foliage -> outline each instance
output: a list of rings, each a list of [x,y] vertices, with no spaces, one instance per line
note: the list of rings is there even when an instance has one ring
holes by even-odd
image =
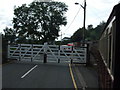
[[[91,41],[98,40],[100,37],[101,33],[104,28],[105,24],[105,22],[102,22],[94,28],[93,27],[92,23],[91,25],[88,25],[87,29],[85,31],[85,40],[87,41]],[[79,28],[71,37],[72,42],[80,42],[82,40],[83,36],[83,28]]]
[[[6,27],[3,31],[4,31],[5,34],[4,37],[8,42],[9,40],[11,44],[12,43],[15,41],[16,37],[16,32],[15,34],[14,29]]]
[[[61,43],[61,41],[55,41],[55,45],[60,45]]]
[[[91,29],[87,31],[89,33],[89,37],[86,37],[86,39],[90,40],[99,40],[101,33],[105,26],[105,22],[102,22],[94,28]],[[90,39],[88,39],[88,38],[89,38]]]
[[[70,40],[64,40],[66,41],[62,41],[61,44],[62,45],[66,45],[72,41]]]
[[[71,39],[68,37],[64,37],[62,40],[61,45],[66,45],[71,42]]]
[[[71,37],[71,41],[73,42],[77,42],[81,41],[83,37],[82,38],[83,33],[82,35],[83,29],[84,28],[79,28]]]
[[[50,41],[54,41],[59,35],[60,27],[62,25],[66,25],[67,23],[65,15],[64,17],[65,12],[69,9],[67,9],[67,5],[65,3],[57,2],[43,2],[36,1],[32,2],[32,3],[28,5],[24,4],[21,6],[14,9],[14,13],[15,17],[13,19],[14,28],[16,31],[19,38],[19,43],[21,40],[21,43],[23,39],[26,40],[26,38],[29,42],[38,41],[42,42],[42,43]]]

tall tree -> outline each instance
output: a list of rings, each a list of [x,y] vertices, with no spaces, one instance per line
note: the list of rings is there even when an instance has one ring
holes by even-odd
[[[41,40],[43,43],[49,41],[53,41],[59,36],[60,26],[62,25],[66,25],[67,23],[66,17],[64,16],[65,12],[69,9],[66,7],[68,7],[65,3],[57,2],[43,2],[36,1],[32,2],[32,3],[28,5],[24,4],[21,6],[14,9],[14,13],[15,17],[14,16],[13,21],[14,27],[15,29],[18,34],[19,37],[26,36],[23,38],[27,39],[36,40]]]

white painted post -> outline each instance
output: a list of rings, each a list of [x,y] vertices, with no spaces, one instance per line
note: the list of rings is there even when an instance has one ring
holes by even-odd
[[[10,58],[10,45],[8,43],[8,58]]]
[[[48,45],[47,47],[47,43],[48,42],[44,43],[44,53],[47,53]]]

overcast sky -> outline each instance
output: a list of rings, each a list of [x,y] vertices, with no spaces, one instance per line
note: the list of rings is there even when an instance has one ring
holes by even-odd
[[[86,27],[91,24],[95,27],[101,22],[103,21],[107,21],[108,18],[111,12],[114,5],[118,4],[118,3],[120,0],[86,0],[87,4],[86,11]],[[63,33],[62,37],[68,36],[69,37],[78,29],[83,26],[83,9],[80,5],[76,5],[73,3],[77,2],[81,4],[82,5],[84,4],[84,0],[56,0],[54,1],[58,1],[65,2],[67,6],[68,4],[68,10],[66,14],[67,19],[67,23],[68,22],[66,26],[62,26],[61,29],[60,35],[62,31],[62,35]],[[25,3],[28,4],[32,2],[34,0],[0,0],[0,32],[3,32],[3,29],[6,27],[12,27],[12,21],[14,14],[13,10],[15,5],[18,6],[20,6]],[[76,17],[74,20],[75,15]]]

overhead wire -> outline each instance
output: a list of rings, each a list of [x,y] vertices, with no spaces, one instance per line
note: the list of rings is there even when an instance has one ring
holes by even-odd
[[[74,21],[78,14],[81,8],[81,6],[78,11],[74,17],[72,21],[69,25],[68,27],[64,32],[68,30]]]

